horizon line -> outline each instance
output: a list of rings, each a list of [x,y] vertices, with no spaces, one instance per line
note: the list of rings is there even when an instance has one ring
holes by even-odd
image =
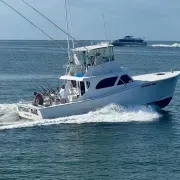
[[[53,40],[41,39],[0,39],[0,41],[53,41]],[[100,40],[96,39],[98,40],[92,39],[81,39],[77,41],[114,41],[112,40]],[[180,42],[180,40],[144,40],[146,41],[150,41],[148,42],[155,41],[160,41],[164,42],[167,41],[165,42],[170,41]],[[57,39],[55,40],[54,41],[68,41],[65,39]]]

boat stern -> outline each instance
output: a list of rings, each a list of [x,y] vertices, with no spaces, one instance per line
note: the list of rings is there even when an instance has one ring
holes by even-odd
[[[17,111],[19,115],[20,118],[35,120],[39,120],[43,119],[41,114],[40,107],[31,105],[23,104],[18,104],[17,107]]]

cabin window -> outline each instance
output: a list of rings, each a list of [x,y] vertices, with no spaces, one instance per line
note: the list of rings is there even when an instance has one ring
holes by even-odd
[[[133,82],[133,80],[128,75],[122,75],[120,79],[124,83],[127,84],[127,83]],[[119,83],[119,82],[118,82]],[[119,85],[119,84],[118,85]]]
[[[120,78],[117,84],[117,85],[121,85],[124,84],[121,79],[122,78]]]
[[[110,87],[114,86],[115,83],[118,77],[109,77],[111,78],[107,78],[102,80],[97,84],[96,89],[98,89]]]
[[[85,85],[83,81],[80,81],[80,84],[81,96],[85,93]]]
[[[86,84],[87,90],[90,86],[90,82],[88,81],[86,81]]]

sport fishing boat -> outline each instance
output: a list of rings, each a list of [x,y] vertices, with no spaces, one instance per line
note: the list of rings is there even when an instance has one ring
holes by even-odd
[[[146,46],[147,45],[147,41],[146,43],[142,38],[135,38],[132,36],[126,36],[122,39],[119,39],[112,42],[112,45],[117,46]]]
[[[173,96],[174,92],[180,73],[179,71],[164,72],[132,76],[123,68],[119,64],[120,60],[115,61],[113,49],[113,45],[106,43],[101,43],[96,45],[74,48],[74,43],[75,39],[69,34],[68,15],[68,8],[70,10],[67,0],[65,0],[66,20],[67,32],[65,31],[40,12],[30,5],[24,0],[20,0],[47,20],[62,32],[67,35],[68,49],[68,63],[65,75],[60,76],[60,80],[64,82],[63,89],[63,94],[53,90],[44,91],[44,101],[42,105],[34,105],[33,101],[31,102],[17,104],[17,110],[20,117],[28,119],[49,119],[85,113],[89,111],[92,111],[112,103],[125,106],[148,105],[152,105],[158,108],[164,108],[169,104]],[[65,49],[60,45],[50,36],[40,28],[14,8],[6,2],[2,0],[0,0],[4,5],[9,7],[45,35],[60,48]],[[73,43],[73,48],[70,48],[69,40],[71,39]]]
[[[75,48],[71,50],[70,57],[66,73],[59,78],[65,83],[65,97],[61,98],[57,92],[48,96],[44,97],[44,104],[42,105],[35,106],[31,103],[20,103],[16,106],[20,117],[30,119],[48,119],[61,117],[80,114],[95,110],[109,104],[113,103],[125,106],[148,105],[152,105],[158,108],[164,108],[169,104],[173,96],[177,81],[179,77],[180,71],[161,72],[136,76],[132,76],[123,68],[119,64],[120,60],[115,61],[112,45],[105,43],[100,44]]]

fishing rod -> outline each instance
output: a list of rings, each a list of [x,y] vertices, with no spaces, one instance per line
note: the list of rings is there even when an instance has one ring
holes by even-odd
[[[57,43],[56,43],[55,39],[54,39],[41,29],[31,21],[24,16],[24,15],[19,12],[14,8],[4,1],[2,0],[0,0],[0,1],[10,8],[18,14],[32,25],[40,31],[45,35],[51,40],[52,40],[52,42],[62,49],[67,53],[69,52],[63,47]]]
[[[52,93],[55,93],[55,91],[52,87],[50,83],[47,81],[46,82],[46,83]]]
[[[49,93],[50,94],[51,93],[52,94],[53,93],[52,89],[48,84],[46,81],[45,83],[42,79],[42,84],[45,86]]]
[[[41,83],[36,80],[35,82],[36,82],[39,87],[43,90],[43,93],[41,92],[43,95],[48,95],[49,96],[48,92],[47,91],[41,84]]]
[[[54,94],[55,96],[58,97],[58,94],[60,94],[58,93],[59,92],[59,89],[57,89],[57,87],[54,88],[51,85],[48,81],[46,81],[46,85],[50,93]],[[58,87],[59,87],[59,84],[58,84]],[[58,91],[57,91],[58,90]]]
[[[50,96],[50,94],[56,94],[57,92],[57,90],[54,90],[57,88],[53,88],[50,84],[47,79],[44,79],[41,78],[32,80],[31,81],[36,83],[36,87],[39,87],[37,88],[42,90],[40,93],[44,94],[42,95],[46,95]],[[31,71],[33,71],[31,65],[30,67]]]
[[[50,96],[49,95],[51,94],[48,92],[49,90],[45,88],[47,87],[44,87],[44,85],[42,81],[37,81],[36,79],[36,83],[37,83],[40,88],[41,86],[41,89],[45,92],[42,94]]]
[[[53,101],[56,100],[53,98],[59,99],[58,92],[56,90],[52,89],[51,85],[50,85],[47,80],[46,84],[44,84],[42,80],[43,85],[47,86],[46,87],[48,91],[46,92],[49,98]],[[41,83],[41,85],[39,84],[44,90],[45,91],[46,91],[43,87]]]
[[[39,89],[38,91],[43,95],[44,95],[44,92],[43,91]]]
[[[52,93],[52,92],[49,87],[45,84],[44,83],[42,80],[41,85],[42,87],[46,87],[44,89],[47,93],[50,97]]]
[[[44,93],[43,95],[46,96],[47,95],[49,97],[50,101],[51,105],[52,103],[54,100],[54,99],[51,94],[51,93],[46,91],[46,89],[44,89],[44,88],[41,84],[37,82],[42,89],[43,89]]]
[[[48,96],[49,94],[52,98],[52,94],[56,96],[57,96],[57,94],[56,90],[53,89],[51,85],[50,85],[48,81],[44,82],[42,79],[41,84],[42,88],[44,85],[48,92]],[[44,90],[45,90],[45,89],[44,88]]]

